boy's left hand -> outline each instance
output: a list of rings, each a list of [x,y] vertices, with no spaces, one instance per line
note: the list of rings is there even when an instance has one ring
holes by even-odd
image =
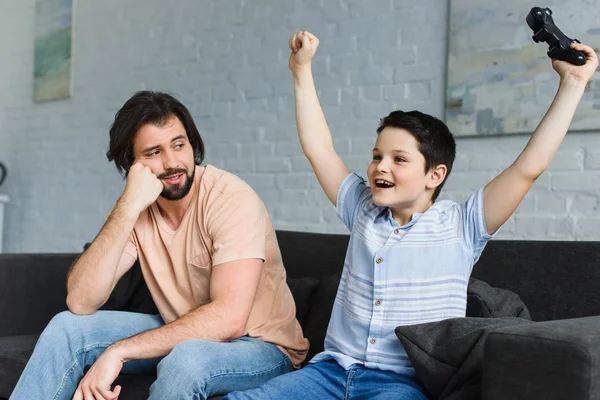
[[[592,77],[598,67],[598,57],[594,50],[589,46],[578,43],[571,43],[571,48],[584,53],[586,58],[586,63],[580,66],[574,65],[568,62],[556,59],[552,60],[552,65],[559,75],[562,81],[573,77],[576,81],[587,83]]]

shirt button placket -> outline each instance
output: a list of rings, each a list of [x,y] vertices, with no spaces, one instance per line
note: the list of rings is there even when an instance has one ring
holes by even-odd
[[[383,258],[379,256],[375,260],[376,264],[381,265],[383,262]],[[378,341],[374,338],[370,338],[369,341],[370,345],[375,345]],[[374,314],[383,312],[383,308],[378,308],[377,310],[373,310]],[[375,306],[380,306],[381,304],[381,300],[377,300],[374,302]],[[377,271],[375,271],[375,275],[377,278]],[[371,320],[371,325],[373,325],[373,320]],[[372,329],[369,330],[372,331]]]

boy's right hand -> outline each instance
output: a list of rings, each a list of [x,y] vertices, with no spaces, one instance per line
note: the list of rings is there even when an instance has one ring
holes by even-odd
[[[292,36],[289,42],[291,53],[289,61],[289,67],[293,72],[300,68],[302,68],[310,65],[319,45],[319,42],[318,38],[308,31],[299,31]]]
[[[128,173],[126,186],[121,199],[127,206],[130,212],[138,215],[152,204],[158,197],[164,188],[163,184],[152,171],[149,167],[138,162],[132,165]]]

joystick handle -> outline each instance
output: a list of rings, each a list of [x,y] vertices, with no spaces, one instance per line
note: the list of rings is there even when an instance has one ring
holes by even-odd
[[[532,38],[536,43],[545,42],[550,46],[547,54],[549,58],[563,60],[571,63],[575,65],[583,65],[586,61],[585,56],[582,52],[571,49],[569,45],[573,42],[580,43],[577,39],[572,39],[566,36],[555,24],[552,17],[552,11],[548,8],[533,7],[525,20],[534,33]]]

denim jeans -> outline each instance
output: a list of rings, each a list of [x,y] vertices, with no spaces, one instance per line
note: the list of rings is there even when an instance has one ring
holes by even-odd
[[[427,400],[427,397],[418,383],[412,378],[400,375],[392,372],[369,369],[356,363],[346,370],[334,361],[330,360],[310,364],[300,370],[280,376],[256,388],[245,391],[237,391],[229,394],[222,400],[277,400],[281,399],[290,400],[325,399],[356,400]]]
[[[244,337],[225,343],[202,340],[189,340],[176,345],[168,355],[162,358],[129,361],[123,365],[122,374],[157,374],[157,378],[150,389],[150,399],[205,399],[213,395],[252,388],[261,384],[276,376],[294,370],[290,359],[273,344],[249,337]],[[117,341],[160,326],[164,324],[160,316],[117,311],[100,311],[88,316],[78,316],[66,311],[54,317],[39,338],[33,353],[11,396],[11,400],[50,399],[71,399],[83,374],[109,345]]]

